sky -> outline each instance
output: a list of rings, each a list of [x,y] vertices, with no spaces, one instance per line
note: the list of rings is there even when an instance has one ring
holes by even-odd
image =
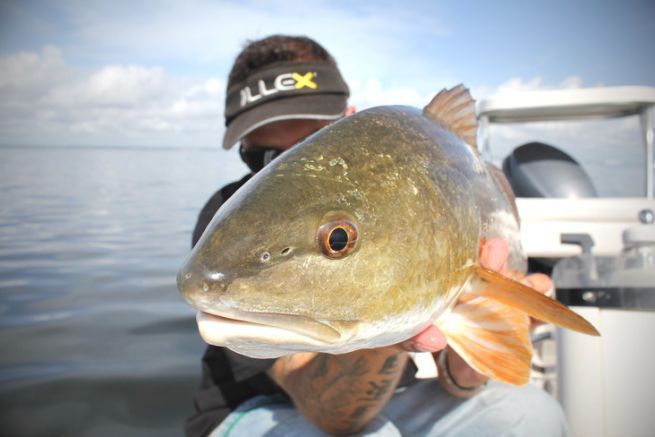
[[[438,90],[461,82],[470,87],[475,98],[520,90],[626,85],[655,86],[655,58],[652,54],[655,37],[655,1],[594,1],[362,1],[316,0],[309,2],[279,1],[69,1],[25,1],[1,0],[0,5],[0,145],[144,146],[219,147],[223,126],[223,106],[226,77],[233,60],[246,41],[276,33],[301,34],[315,38],[334,55],[351,89],[351,101],[359,110],[382,104],[407,104],[423,107]]]

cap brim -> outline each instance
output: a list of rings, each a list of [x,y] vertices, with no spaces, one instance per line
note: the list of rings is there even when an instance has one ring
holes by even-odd
[[[229,149],[244,137],[256,129],[270,123],[278,121],[296,119],[331,120],[335,120],[343,116],[347,103],[347,95],[315,95],[302,95],[269,101],[255,107],[237,116],[226,129],[223,140],[223,149]]]

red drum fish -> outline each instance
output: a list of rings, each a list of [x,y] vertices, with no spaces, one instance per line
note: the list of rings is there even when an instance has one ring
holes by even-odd
[[[286,152],[252,178],[220,208],[178,274],[178,286],[186,301],[199,310],[197,320],[201,336],[210,344],[224,346],[250,357],[271,358],[297,352],[313,351],[337,354],[364,348],[375,348],[402,342],[435,323],[445,334],[448,342],[475,370],[499,380],[519,385],[528,382],[531,350],[527,315],[591,335],[599,335],[593,326],[563,305],[518,282],[481,267],[478,262],[478,246],[488,238],[503,237],[510,246],[509,269],[518,276],[526,271],[526,258],[520,244],[519,223],[512,194],[502,174],[483,161],[476,148],[475,103],[462,85],[440,92],[423,110],[402,106],[381,106],[357,113],[322,129]]]

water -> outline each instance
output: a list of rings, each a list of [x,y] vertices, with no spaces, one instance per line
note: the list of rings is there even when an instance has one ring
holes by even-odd
[[[233,167],[226,173],[218,151],[198,149],[42,148],[0,148],[0,351],[0,423],[3,435],[181,435],[184,418],[193,411],[191,395],[199,381],[200,358],[205,346],[196,331],[193,311],[181,298],[175,286],[175,275],[189,249],[191,232],[199,209],[219,186],[244,174],[244,168]]]

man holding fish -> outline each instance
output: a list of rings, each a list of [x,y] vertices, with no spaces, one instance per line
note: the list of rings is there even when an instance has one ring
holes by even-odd
[[[253,173],[215,193],[201,211],[193,236],[194,251],[177,277],[180,290],[189,303],[198,309],[199,332],[210,345],[203,358],[203,385],[194,395],[197,413],[186,421],[187,435],[262,435],[268,432],[303,435],[346,434],[389,435],[564,435],[567,427],[560,407],[548,394],[526,384],[530,354],[527,314],[594,335],[593,327],[531,288],[544,292],[552,286],[545,275],[522,276],[525,269],[511,193],[505,189],[503,177],[481,161],[474,148],[476,127],[469,94],[462,86],[440,93],[421,114],[399,106],[366,111],[346,118],[355,111],[347,106],[348,89],[330,53],[309,38],[276,35],[249,44],[238,56],[229,77],[225,113],[227,130],[222,145],[227,149],[240,141],[240,155]],[[433,351],[439,371],[438,380],[415,380],[416,368],[407,351]],[[301,145],[267,166],[274,158],[301,141]],[[527,287],[494,272],[522,279]],[[513,384],[487,383],[489,377]],[[383,143],[396,134],[389,148]],[[322,128],[347,117],[327,130]]]

